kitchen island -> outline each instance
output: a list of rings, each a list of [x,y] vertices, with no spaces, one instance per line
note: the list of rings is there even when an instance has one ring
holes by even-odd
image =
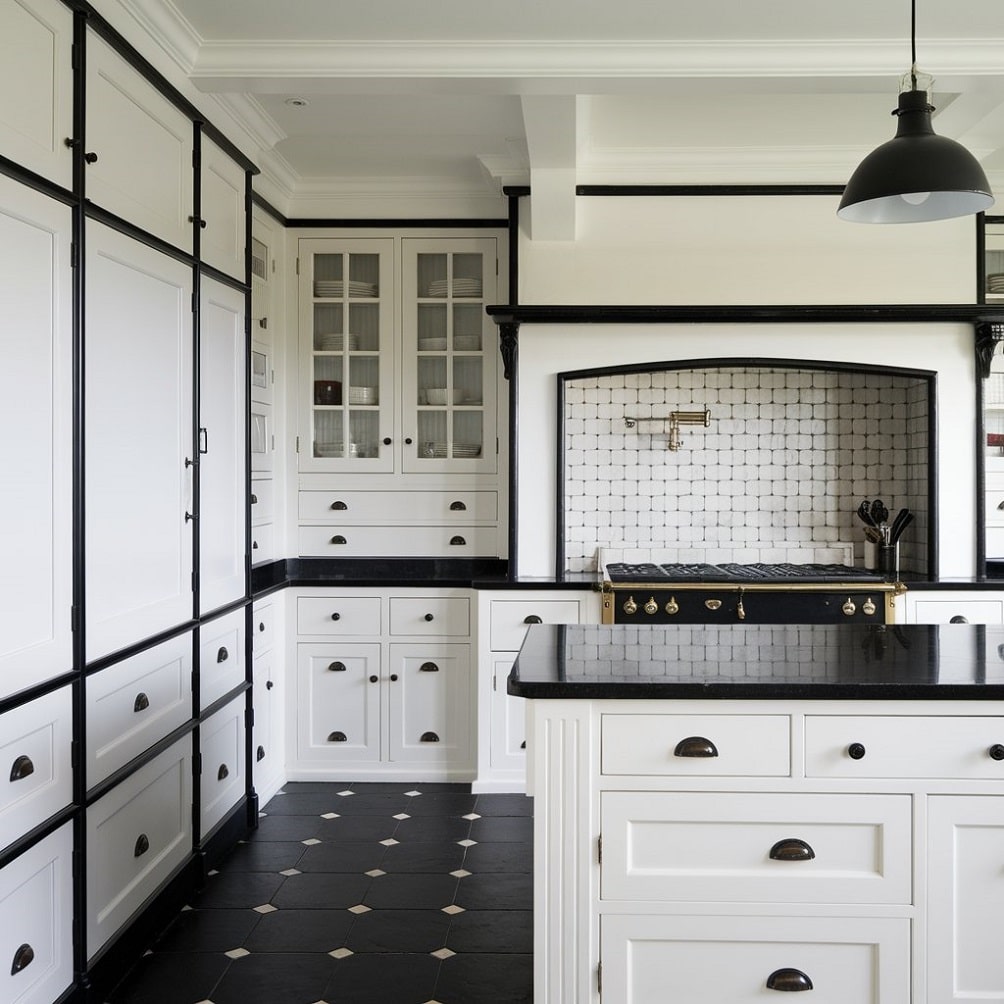
[[[812,990],[816,1004],[938,1004],[967,1000],[1004,1000],[1004,958],[999,950],[996,919],[1004,899],[1004,628],[969,626],[838,625],[532,626],[509,679],[509,693],[528,699],[528,789],[535,797],[535,1001],[539,1004],[691,1002],[742,1004],[780,992]]]

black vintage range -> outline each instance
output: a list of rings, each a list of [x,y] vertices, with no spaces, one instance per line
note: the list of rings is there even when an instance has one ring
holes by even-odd
[[[602,563],[603,623],[784,623],[893,622],[893,597],[904,590],[903,584],[887,581],[878,573],[845,565],[742,563],[701,564],[667,563]]]

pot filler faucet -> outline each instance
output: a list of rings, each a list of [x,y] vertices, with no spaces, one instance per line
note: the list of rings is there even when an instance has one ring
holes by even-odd
[[[702,425],[706,427],[710,427],[711,415],[709,408],[703,411],[672,411],[667,417],[637,418],[628,416],[624,418],[626,428],[632,429],[642,423],[660,423],[668,434],[668,449],[675,452],[683,446],[679,428],[683,425]]]

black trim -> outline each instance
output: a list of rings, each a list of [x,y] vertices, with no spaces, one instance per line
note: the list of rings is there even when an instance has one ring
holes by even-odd
[[[518,326],[513,325],[509,345],[510,358],[506,361],[507,330],[500,326],[500,347],[503,355],[504,365],[508,370],[508,429],[509,445],[507,462],[508,470],[507,554],[510,580],[518,577],[519,553],[518,515],[519,469],[518,457],[519,413]],[[519,295],[519,258],[518,253],[520,210],[518,198],[508,197],[509,223],[507,239],[509,303],[517,303]]]
[[[839,196],[844,192],[844,185],[766,185],[746,184],[724,185],[576,185],[576,196],[622,197],[709,196],[713,197],[732,196]]]
[[[422,218],[418,219],[382,218],[335,219],[313,218],[292,218],[287,220],[285,225],[292,229],[326,228],[353,229],[388,229],[427,228],[452,229],[506,229],[509,223],[508,219],[462,219]]]
[[[76,805],[70,805],[65,807],[27,832],[21,835],[10,844],[0,850],[0,869],[4,868],[49,835],[66,823],[73,820],[76,814]]]
[[[230,274],[204,262],[200,262],[200,273],[203,278],[207,278],[242,293],[249,293],[251,284]]]
[[[77,205],[77,198],[72,190],[68,190],[39,174],[24,167],[0,154],[0,173],[7,176],[44,195],[71,207]]]
[[[191,619],[164,631],[131,644],[126,647],[100,657],[86,665],[86,675],[90,676],[126,659],[155,647],[164,642],[184,634],[189,633],[198,625],[199,621]]]
[[[252,190],[250,196],[252,204],[260,208],[284,227],[288,227],[289,223],[288,219],[266,199],[258,193]]]
[[[555,528],[554,574],[559,580],[565,573],[565,534],[566,526],[564,500],[565,467],[566,451],[565,419],[566,389],[568,379],[572,378],[571,374],[558,374],[556,393],[556,428],[558,432],[556,439],[555,474],[555,489],[553,524]]]
[[[502,194],[511,198],[516,198],[527,197],[532,193],[529,185],[521,186],[512,185],[514,186],[502,186]]]
[[[237,685],[225,694],[208,705],[201,712],[199,719],[200,726],[215,715],[224,709],[250,689],[251,685],[246,678],[242,683]],[[244,664],[247,670],[247,659]]]
[[[74,670],[69,670],[64,673],[38,684],[0,699],[0,716],[10,711],[36,700],[77,681],[79,674]]]
[[[181,249],[91,202],[84,202],[84,212],[87,218],[98,222],[182,263],[193,266],[197,260],[191,252]]]
[[[975,424],[976,492],[976,507],[975,522],[976,530],[976,574],[979,579],[985,579],[989,573],[986,542],[987,531],[986,520],[986,463],[987,453],[985,399],[985,379],[988,373],[983,371],[985,351],[981,352],[981,343],[977,339],[976,350],[976,418]],[[990,359],[985,358],[986,368],[989,371]],[[993,348],[998,346],[995,340]]]

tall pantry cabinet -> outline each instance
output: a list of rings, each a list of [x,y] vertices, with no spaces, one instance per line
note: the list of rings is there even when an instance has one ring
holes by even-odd
[[[200,882],[211,861],[253,823],[255,801],[248,754],[251,721],[249,455],[249,187],[254,167],[82,0],[6,0],[0,7],[5,57],[0,68],[0,291],[6,314],[0,329],[0,401],[8,474],[0,495],[0,540],[11,571],[0,589],[0,998],[23,1004],[65,1001],[87,985],[106,991],[157,915]]]

